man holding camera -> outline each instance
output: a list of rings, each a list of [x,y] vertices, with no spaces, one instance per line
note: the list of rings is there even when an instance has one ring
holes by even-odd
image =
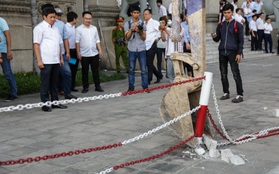
[[[120,74],[120,63],[119,59],[121,55],[122,59],[122,60],[126,69],[127,73],[129,72],[128,64],[127,49],[125,41],[125,33],[123,24],[124,18],[120,16],[116,17],[117,25],[112,31],[112,41],[115,47],[116,69],[118,74],[119,72]]]
[[[129,87],[128,91],[133,91],[134,89],[135,77],[135,73],[136,59],[138,58],[140,66],[142,82],[142,88],[144,89],[148,88],[148,78],[146,66],[146,48],[145,44],[146,34],[146,27],[143,22],[143,21],[139,19],[140,13],[140,8],[137,6],[133,6],[132,5],[131,10],[132,19],[126,22],[124,26],[125,32],[125,37],[128,42],[129,64],[129,73],[128,77],[129,81]]]

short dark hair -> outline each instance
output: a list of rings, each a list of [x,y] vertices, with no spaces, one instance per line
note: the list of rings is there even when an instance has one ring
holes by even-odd
[[[54,8],[50,7],[45,7],[44,9],[43,7],[42,14],[44,16],[48,16],[48,15],[53,13],[56,14],[56,12]]]
[[[78,17],[77,13],[70,11],[72,12],[68,12],[67,15],[67,22],[72,22],[73,20],[78,18]]]
[[[133,5],[135,6],[131,6],[130,11],[131,12],[135,11],[139,11],[140,13],[140,7],[137,5]]]
[[[152,14],[152,10],[147,8],[143,11],[146,12],[144,11],[149,11],[150,14]]]
[[[82,13],[82,17],[83,17],[87,14],[91,15],[92,17],[92,13],[89,11],[85,11]]]
[[[259,16],[256,14],[255,13],[252,17],[252,18],[257,17]]]
[[[227,3],[226,6],[225,4],[222,10],[223,11],[231,10],[233,12],[234,11],[234,7],[231,3]]]
[[[236,14],[240,9],[242,12],[242,8],[237,8],[236,10]]]
[[[45,4],[41,6],[41,7],[42,12],[44,8],[54,8],[54,6],[52,4],[48,3],[46,4]]]
[[[272,19],[268,17],[267,16],[266,21],[269,19]]]
[[[238,2],[238,0],[234,0],[234,3]]]
[[[160,3],[162,4],[162,0],[158,0],[155,2]]]

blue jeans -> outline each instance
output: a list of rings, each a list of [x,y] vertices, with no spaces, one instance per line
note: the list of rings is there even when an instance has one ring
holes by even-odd
[[[64,92],[65,97],[66,96],[70,94],[71,94],[72,79],[71,70],[69,65],[68,60],[65,54],[61,55],[63,56],[64,64],[60,69],[60,73],[62,77],[62,80],[60,77],[59,82],[60,83],[59,86],[61,86]]]
[[[167,70],[167,74],[169,78],[170,83],[172,83],[173,82],[175,77],[174,73],[173,62],[170,57],[171,56],[167,56],[167,68],[168,66]]]
[[[137,58],[138,58],[140,66],[142,82],[142,88],[148,88],[148,76],[147,72],[146,57],[146,51],[136,52],[130,52],[129,50],[129,73],[128,77],[129,83],[129,87],[130,89],[134,89],[135,77],[135,72],[136,62]]]
[[[8,81],[10,88],[10,93],[9,95],[13,97],[17,97],[17,87],[15,79],[11,68],[10,62],[11,61],[7,59],[7,55],[6,53],[2,53],[3,64],[2,62],[1,64],[1,68],[2,66],[3,73]]]

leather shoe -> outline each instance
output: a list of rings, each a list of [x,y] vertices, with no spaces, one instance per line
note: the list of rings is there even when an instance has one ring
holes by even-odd
[[[67,95],[66,94],[65,99],[77,99],[77,97],[71,94]]]
[[[88,88],[83,88],[82,93],[87,93],[88,92]]]
[[[43,110],[41,111],[47,112],[51,112],[51,108],[47,106],[43,106],[41,109]]]
[[[76,92],[78,92],[78,90],[74,88],[72,88],[71,91]]]
[[[96,91],[100,92],[104,92],[104,90],[99,86],[100,87],[96,87],[95,90]]]
[[[52,109],[53,108],[66,109],[67,107],[67,106],[60,104],[57,105],[52,105]]]

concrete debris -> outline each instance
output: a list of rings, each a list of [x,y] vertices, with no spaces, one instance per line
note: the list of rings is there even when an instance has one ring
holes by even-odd
[[[238,155],[234,155],[231,151],[230,149],[223,149],[225,150],[221,150],[221,160],[225,161],[225,162],[234,164],[235,165],[241,165],[245,164],[245,161]]]

